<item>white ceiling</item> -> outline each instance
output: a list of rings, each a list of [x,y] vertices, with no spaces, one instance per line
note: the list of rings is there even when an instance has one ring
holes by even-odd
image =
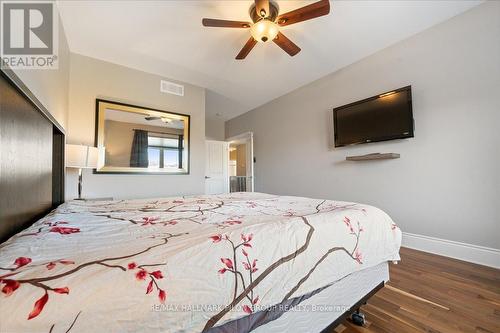
[[[330,15],[282,28],[283,33],[303,49],[296,57],[290,57],[274,43],[258,44],[244,61],[233,59],[250,36],[247,29],[210,28],[202,27],[201,22],[202,17],[249,21],[248,10],[253,1],[183,1],[58,1],[59,7],[70,50],[77,53],[138,69],[207,88],[207,117],[219,113],[221,118],[228,119],[250,110],[306,84],[359,60],[371,54],[478,5],[481,1],[331,1],[332,9]],[[307,5],[312,1],[283,1],[277,1],[281,13]]]

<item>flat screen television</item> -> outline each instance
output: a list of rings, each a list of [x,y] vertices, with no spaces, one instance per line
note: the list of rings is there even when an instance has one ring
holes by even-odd
[[[409,138],[414,136],[414,125],[412,113],[411,85],[402,88],[378,95],[333,109],[335,147],[405,138]]]

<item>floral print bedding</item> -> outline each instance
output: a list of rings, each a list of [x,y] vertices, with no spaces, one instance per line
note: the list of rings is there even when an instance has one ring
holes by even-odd
[[[399,260],[401,232],[388,215],[379,209],[363,204],[256,193],[232,193],[227,195],[186,197],[140,200],[102,201],[73,201],[65,203],[27,229],[0,245],[0,332],[203,332],[222,324],[265,309],[294,297],[306,294],[359,270],[390,260]]]

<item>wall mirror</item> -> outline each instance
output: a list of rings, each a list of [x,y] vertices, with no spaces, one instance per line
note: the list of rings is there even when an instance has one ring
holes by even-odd
[[[171,112],[97,99],[96,104],[96,146],[99,151],[98,166],[94,173],[122,173],[145,174],[189,174],[190,116]]]

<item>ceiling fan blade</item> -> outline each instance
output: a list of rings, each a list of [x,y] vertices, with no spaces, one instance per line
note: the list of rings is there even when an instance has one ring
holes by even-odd
[[[203,18],[202,21],[202,25],[208,27],[215,27],[236,28],[250,28],[251,24],[249,22],[241,21],[235,21],[225,20],[213,19]]]
[[[275,43],[286,52],[291,56],[293,56],[300,52],[301,50],[297,45],[290,40],[284,35],[280,32],[279,32],[277,36],[273,41]]]
[[[311,19],[325,15],[327,15],[330,11],[330,5],[329,0],[322,0],[303,7],[289,12],[278,16],[276,21],[280,26],[284,26],[293,24]]]
[[[250,38],[246,43],[242,49],[238,54],[236,57],[237,60],[241,60],[246,58],[246,57],[256,44],[258,42],[252,37],[250,37]]]
[[[265,17],[269,16],[270,12],[269,5],[269,0],[255,0],[255,5],[256,13],[261,17]]]

